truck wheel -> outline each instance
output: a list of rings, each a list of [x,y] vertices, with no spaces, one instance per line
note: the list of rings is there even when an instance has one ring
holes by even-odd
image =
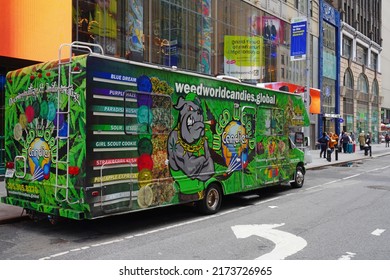
[[[211,184],[206,190],[203,199],[197,202],[197,206],[201,213],[206,214],[213,214],[217,213],[220,208],[222,200],[222,193],[221,189],[218,185],[214,184]]]
[[[292,187],[297,188],[301,188],[303,186],[304,182],[304,171],[302,167],[301,166],[297,166],[294,176],[294,180],[291,184]]]

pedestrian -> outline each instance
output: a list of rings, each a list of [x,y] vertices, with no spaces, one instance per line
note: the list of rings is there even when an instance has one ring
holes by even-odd
[[[353,132],[351,131],[349,135],[350,135],[352,142],[353,144],[355,141],[355,136]]]
[[[360,146],[360,150],[363,150],[364,148],[366,138],[365,137],[364,131],[361,131],[361,132],[358,137],[358,141]]]
[[[371,144],[371,137],[369,133],[367,133],[365,140],[365,145],[366,143],[369,147]]]
[[[329,139],[330,137],[329,143],[328,145],[331,150],[332,153],[334,150],[334,149],[338,148],[338,140],[339,138],[337,134],[335,133],[330,132],[329,135]]]
[[[385,147],[389,147],[390,143],[390,137],[388,133],[386,133],[385,138]]]
[[[351,138],[347,132],[345,132],[342,137],[343,152],[346,153],[348,152],[347,149],[349,143],[352,143],[352,139]]]
[[[321,158],[323,154],[323,157],[326,158],[326,154],[329,140],[329,138],[326,132],[323,132],[322,137],[318,139],[318,143],[320,144],[320,158]]]

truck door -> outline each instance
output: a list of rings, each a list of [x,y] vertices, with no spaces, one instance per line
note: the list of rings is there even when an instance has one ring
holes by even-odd
[[[258,124],[258,128],[256,132],[256,180],[258,184],[264,186],[264,185],[273,184],[277,180],[279,168],[279,163],[277,155],[277,119],[273,108],[261,107],[259,110],[257,118]]]
[[[237,139],[241,139],[240,143],[241,143],[240,149],[241,149],[240,157],[242,177],[242,182],[241,182],[243,190],[251,189],[256,187],[256,175],[254,171],[248,169],[248,165],[251,158],[253,158],[256,153],[255,137],[256,123],[256,108],[249,106],[243,106],[241,114],[241,122],[244,128],[244,135],[238,135]]]
[[[260,108],[258,115],[258,132],[256,138],[257,158],[256,156],[257,168],[257,180],[261,185],[275,184],[284,180],[285,174],[284,166],[288,161],[288,136],[283,135],[285,122],[283,112],[283,110],[276,108]]]

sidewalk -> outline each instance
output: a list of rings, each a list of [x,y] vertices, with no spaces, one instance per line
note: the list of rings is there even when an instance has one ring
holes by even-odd
[[[318,150],[311,150],[312,162],[306,165],[307,172],[306,176],[310,176],[310,169],[318,168],[323,166],[336,165],[355,161],[365,159],[369,159],[371,156],[364,156],[364,151],[360,151],[359,145],[358,147],[357,145],[355,153],[347,154],[349,153],[339,153],[337,162],[335,159],[335,155],[333,152],[331,162],[329,162],[325,159],[319,157],[320,151]],[[0,224],[8,223],[16,221],[27,218],[27,216],[22,208],[5,204],[0,202]],[[386,148],[384,143],[380,144],[372,144],[372,158],[374,158],[390,154],[390,148]],[[6,196],[5,183],[3,179],[0,183],[0,197]]]
[[[312,162],[306,165],[306,169],[308,170],[324,166],[331,165],[336,165],[359,160],[365,159],[374,158],[390,154],[390,147],[388,148],[385,147],[385,142],[380,144],[372,144],[372,156],[371,158],[368,152],[368,156],[364,156],[364,150],[360,151],[360,147],[358,144],[356,147],[355,153],[338,153],[338,161],[335,160],[335,153],[333,152],[331,156],[331,162],[328,162],[325,158],[319,158],[320,150],[312,150],[310,151],[312,158]]]

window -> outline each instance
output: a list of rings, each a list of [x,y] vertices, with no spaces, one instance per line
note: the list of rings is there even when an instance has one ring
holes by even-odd
[[[264,112],[258,116],[261,120],[261,124],[262,123],[265,125],[264,130],[260,129],[264,135],[270,136],[271,135],[282,135],[283,133],[283,129],[285,124],[284,113],[282,110],[276,109],[265,109],[260,111]]]
[[[378,81],[375,79],[372,86],[372,93],[374,96],[378,96],[379,90]]]
[[[378,54],[377,54],[373,52],[371,54],[371,68],[374,70],[378,70],[377,68],[378,58]]]
[[[323,40],[324,42],[324,46],[332,50],[336,50],[336,31],[335,27],[330,24],[326,22],[325,21],[323,26],[324,30],[324,36]]]
[[[359,44],[357,44],[356,49],[356,61],[361,64],[363,65],[367,65],[367,62],[368,52],[367,48]]]
[[[344,75],[344,83],[343,85],[348,88],[351,89],[353,89],[353,78],[352,73],[350,69],[347,69]]]
[[[342,55],[348,59],[352,57],[352,39],[348,38],[350,37],[343,36],[343,51]]]
[[[370,93],[369,92],[368,82],[367,78],[364,74],[360,74],[359,76],[358,83],[358,90],[366,94]]]
[[[78,41],[101,44],[106,54],[112,56],[169,67],[174,66],[180,69],[201,73],[214,76],[220,74],[229,74],[250,82],[270,82],[279,80],[282,75],[288,78],[297,76],[293,83],[303,83],[301,73],[305,67],[305,61],[299,61],[289,64],[290,32],[290,24],[282,19],[269,14],[259,9],[255,9],[247,1],[227,0],[194,0],[190,1],[178,0],[73,0],[73,40]],[[301,12],[307,9],[307,1],[298,0],[294,1],[288,1]],[[270,24],[270,39],[264,40],[263,34],[266,23]],[[256,50],[256,55],[247,55],[245,48]],[[237,42],[246,42],[247,39],[251,44],[233,45]],[[282,65],[286,66],[283,75],[280,70]],[[230,58],[226,57],[227,51],[231,51]],[[299,67],[297,74],[293,71]]]

